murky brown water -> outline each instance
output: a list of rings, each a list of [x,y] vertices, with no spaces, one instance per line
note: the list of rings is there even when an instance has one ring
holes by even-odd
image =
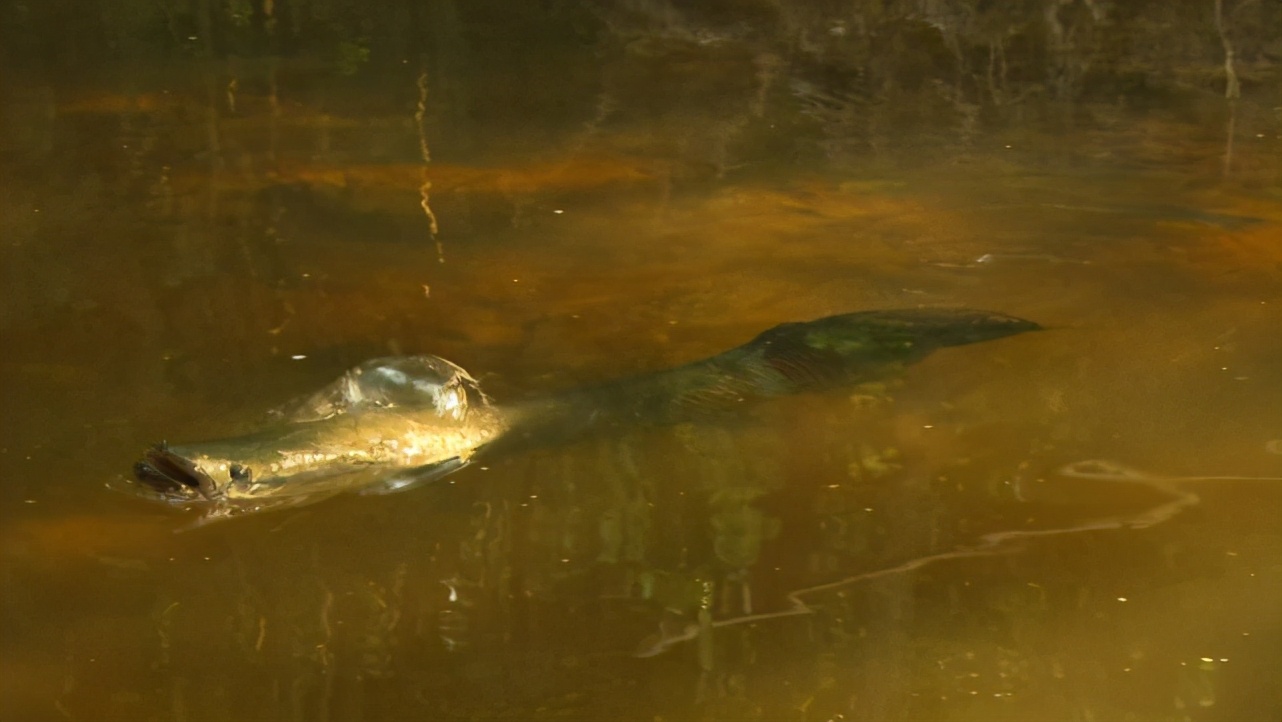
[[[1037,105],[986,123],[946,92],[874,102],[815,89],[804,59],[751,36],[680,33],[671,28],[588,50],[554,39],[469,56],[441,52],[419,69],[353,76],[289,61],[156,62],[81,76],[14,74],[3,91],[0,215],[3,260],[0,533],[4,719],[165,720],[623,719],[634,720],[1282,720],[1282,127],[1276,83],[1231,105],[1211,92]],[[374,355],[433,352],[467,367],[497,399],[516,399],[714,355],[777,323],[865,309],[922,306],[981,307],[1037,320],[1050,330],[939,352],[885,388],[783,399],[724,422],[648,430],[486,461],[430,488],[384,497],[351,497],[176,533],[190,517],[106,491],[146,445],[244,432],[269,408]],[[492,18],[480,35],[511,39],[517,31]]]

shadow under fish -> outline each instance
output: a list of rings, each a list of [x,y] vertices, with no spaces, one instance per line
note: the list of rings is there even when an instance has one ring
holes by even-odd
[[[971,310],[905,309],[851,313],[773,327],[745,344],[715,356],[683,366],[573,390],[510,406],[495,405],[463,368],[436,356],[387,357],[366,361],[323,388],[280,408],[267,428],[245,436],[179,445],[160,444],[146,451],[127,483],[133,493],[178,507],[203,509],[201,523],[249,513],[309,504],[345,492],[384,494],[410,489],[450,474],[476,459],[641,425],[666,425],[728,413],[763,399],[854,385],[887,377],[940,348],[996,339],[1041,328],[1037,323],[1002,314]]]

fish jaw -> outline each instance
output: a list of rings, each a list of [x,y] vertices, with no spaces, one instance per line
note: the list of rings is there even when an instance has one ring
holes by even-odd
[[[167,444],[162,442],[144,452],[144,457],[133,466],[134,477],[146,490],[149,494],[171,503],[194,502],[201,500],[212,501],[217,493],[217,482],[196,463],[181,454],[171,451]]]
[[[464,420],[444,419],[434,414],[415,414],[393,409],[317,421],[280,425],[268,431],[245,436],[179,445],[159,445],[147,451],[134,468],[136,495],[180,507],[205,509],[210,520],[272,509],[309,504],[344,492],[358,492],[381,483],[389,474],[453,460],[466,462],[477,450],[503,433],[508,426],[497,408],[471,409]]]

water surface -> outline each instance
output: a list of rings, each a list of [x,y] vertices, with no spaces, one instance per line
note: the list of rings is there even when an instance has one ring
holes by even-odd
[[[698,19],[639,2],[624,12],[563,4],[546,24],[476,11],[440,24],[427,54],[395,35],[366,64],[359,52],[251,56],[208,49],[72,72],[57,63],[6,76],[0,165],[5,408],[0,447],[4,706],[7,719],[1222,720],[1279,720],[1282,652],[1282,193],[1282,122],[1268,64],[1244,65],[1242,97],[1225,100],[1216,57],[1170,68],[1164,88],[1091,86],[1093,76],[1033,80],[1015,71],[1021,31],[992,32],[938,18],[874,34],[868,15],[787,17],[766,34],[748,5]],[[147,444],[246,432],[266,410],[374,355],[432,352],[467,367],[496,399],[511,400],[712,356],[775,324],[865,309],[920,306],[987,308],[1039,321],[1048,331],[941,351],[888,384],[777,401],[730,419],[584,441],[473,465],[432,488],[380,498],[351,497],[175,534],[191,518],[106,491]],[[1010,40],[1011,75],[999,79],[964,51],[961,77],[941,72],[978,37]],[[892,35],[926,51],[868,56]],[[1243,57],[1270,58],[1242,34]]]

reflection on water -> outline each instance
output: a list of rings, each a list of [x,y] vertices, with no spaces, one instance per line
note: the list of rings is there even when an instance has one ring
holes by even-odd
[[[66,18],[41,5],[4,18],[5,58],[32,57],[0,92],[0,243],[2,247],[0,509],[4,708],[13,719],[470,719],[1279,720],[1282,637],[1282,419],[1282,247],[1277,60],[1275,3],[1181,3],[1134,9],[1095,3],[1043,3],[1028,17],[980,3],[857,3],[847,10],[726,3],[694,12],[657,2],[560,4],[539,14],[434,3],[354,10],[341,3],[205,3],[151,17]],[[433,487],[381,498],[352,497],[177,534],[185,519],[105,490],[147,444],[244,433],[269,409],[371,356],[430,352],[464,365],[502,402],[710,357],[776,324],[861,309],[922,306],[989,308],[1040,321],[1049,331],[940,352],[896,378],[828,394],[778,399],[729,418],[534,449],[466,469]],[[325,29],[358,15],[366,36]]]

